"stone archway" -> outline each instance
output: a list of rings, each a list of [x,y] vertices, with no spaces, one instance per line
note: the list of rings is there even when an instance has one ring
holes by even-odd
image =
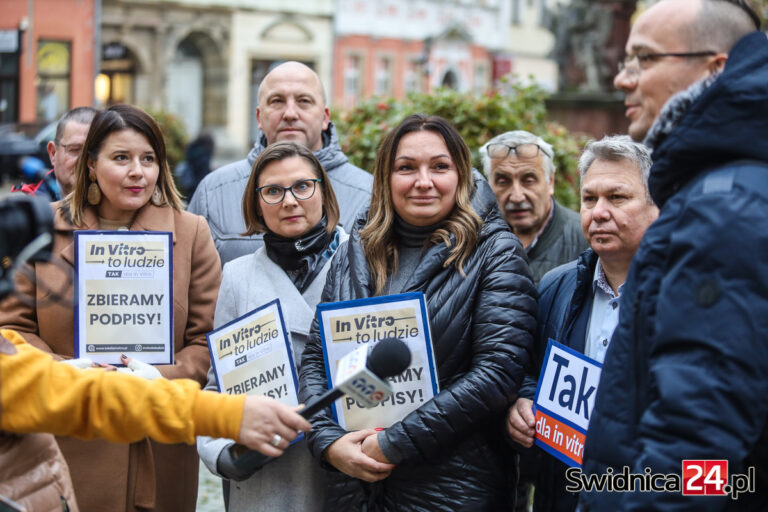
[[[209,34],[196,30],[190,32],[175,45],[173,55],[169,58],[166,75],[166,108],[184,121],[190,137],[195,137],[200,131],[225,125],[225,107],[227,80],[226,64],[219,46]]]
[[[457,73],[452,69],[448,69],[444,74],[441,83],[441,87],[457,91],[459,90],[459,79]]]

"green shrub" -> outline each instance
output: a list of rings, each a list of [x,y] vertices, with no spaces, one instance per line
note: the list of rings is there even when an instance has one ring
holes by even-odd
[[[177,164],[185,159],[185,149],[188,142],[188,137],[184,126],[181,120],[171,113],[159,110],[145,109],[157,122],[164,136],[166,147],[168,163],[172,171]]]
[[[537,134],[555,147],[557,172],[555,182],[555,196],[560,203],[574,209],[579,205],[577,160],[586,137],[569,133],[563,126],[546,120],[545,98],[547,93],[534,85],[504,84],[504,91],[483,95],[476,95],[441,89],[429,94],[413,93],[402,100],[376,98],[363,102],[351,110],[334,113],[332,117],[338,129],[343,150],[354,164],[371,172],[374,165],[377,148],[384,135],[405,117],[413,113],[422,113],[444,117],[454,124],[472,151],[474,167],[483,170],[477,149],[494,136],[507,131],[521,129]]]

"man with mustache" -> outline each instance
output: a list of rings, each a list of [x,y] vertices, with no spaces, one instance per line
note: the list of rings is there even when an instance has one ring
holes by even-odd
[[[250,254],[263,245],[262,235],[242,236],[246,229],[241,209],[243,194],[254,162],[266,146],[277,141],[294,141],[312,149],[326,171],[340,206],[340,224],[349,231],[359,210],[369,202],[373,180],[370,174],[351,164],[341,149],[335,128],[331,121],[323,86],[317,74],[301,62],[289,61],[281,64],[272,69],[261,82],[258,93],[257,123],[260,129],[254,145],[246,159],[226,165],[208,174],[199,184],[189,204],[188,210],[207,218],[222,265],[240,256]]]
[[[653,163],[649,178],[649,192],[660,209],[658,220],[647,230],[635,256],[620,299],[621,317],[606,356],[585,442],[582,478],[609,478],[623,472],[633,484],[616,492],[586,487],[579,498],[580,511],[625,510],[768,510],[768,219],[768,37],[758,29],[760,21],[744,0],[663,0],[652,5],[635,21],[625,47],[627,54],[613,83],[625,93],[630,135],[652,149]],[[677,475],[679,488],[665,492],[644,492],[634,475]],[[746,475],[749,488],[739,495],[730,485],[735,474]]]
[[[513,441],[525,447],[532,447],[534,439],[535,424],[532,406],[536,391],[539,369],[550,338],[566,345],[601,363],[619,319],[619,301],[632,259],[648,226],[657,218],[658,210],[649,195],[647,184],[651,163],[649,151],[642,145],[634,142],[627,136],[614,136],[591,142],[587,145],[579,161],[581,180],[581,227],[590,247],[579,258],[547,273],[539,284],[539,324],[534,367],[525,378],[519,397],[508,412],[507,431]],[[566,492],[565,463],[537,449],[528,455],[540,458],[535,488],[534,511],[573,511],[576,507],[578,494]]]
[[[560,205],[554,198],[554,154],[552,146],[539,137],[526,131],[518,130],[504,133],[493,138],[480,149],[485,173],[497,198],[498,204],[509,226],[518,237],[525,248],[534,280],[536,284],[546,272],[576,258],[587,246],[580,229],[578,214]]]

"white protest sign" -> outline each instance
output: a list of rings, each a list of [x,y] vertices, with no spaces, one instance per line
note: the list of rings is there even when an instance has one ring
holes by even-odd
[[[338,363],[345,355],[363,345],[377,342],[388,337],[398,338],[408,346],[412,355],[411,365],[400,375],[387,379],[392,388],[392,394],[370,409],[350,396],[344,396],[334,402],[333,409],[334,415],[342,428],[352,431],[366,428],[387,427],[398,421],[430,399],[438,392],[438,379],[436,373],[425,299],[421,292],[320,304],[317,309],[326,372],[330,389],[336,385]]]
[[[592,410],[594,406],[602,365],[580,353],[568,347],[550,339],[542,366],[535,400],[536,444],[571,466],[581,466],[585,438]]]
[[[211,360],[220,393],[266,395],[288,405],[298,405],[297,387],[298,383],[289,339],[286,334],[280,301],[276,299],[248,313],[209,333],[207,337]]]
[[[174,351],[173,347],[172,250],[172,232],[111,231],[75,231],[75,357],[87,357],[96,362],[120,365],[120,353],[150,364],[173,364]]]

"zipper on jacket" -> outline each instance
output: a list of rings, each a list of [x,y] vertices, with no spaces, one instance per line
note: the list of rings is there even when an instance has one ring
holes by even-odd
[[[634,360],[633,362],[635,387],[634,406],[634,416],[635,425],[637,425],[640,419],[641,401],[640,397],[645,374],[647,371],[646,365],[641,363],[642,349],[639,331],[640,307],[643,295],[641,290],[638,294],[633,306],[633,343],[634,341],[633,354]]]

